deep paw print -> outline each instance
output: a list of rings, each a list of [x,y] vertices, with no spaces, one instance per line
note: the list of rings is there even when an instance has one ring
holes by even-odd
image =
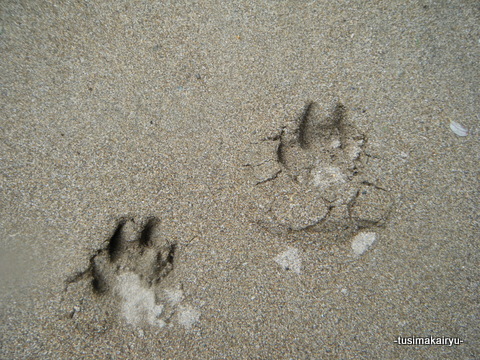
[[[118,218],[115,228],[103,247],[90,258],[89,267],[66,280],[66,297],[73,301],[78,304],[70,314],[70,318],[76,318],[78,323],[88,332],[92,331],[96,332],[103,331],[111,327],[116,313],[120,313],[127,323],[142,327],[146,326],[163,327],[169,322],[176,310],[177,305],[183,300],[183,292],[179,289],[165,287],[174,268],[175,260],[176,244],[170,242],[162,236],[160,229],[160,221],[154,217],[145,218]],[[85,318],[85,311],[92,311],[92,317],[98,320],[93,323]],[[81,301],[75,300],[75,293],[80,293]]]
[[[366,137],[346,121],[346,108],[338,102],[330,112],[323,111],[319,105],[312,102],[307,105],[299,119],[282,128],[279,132],[262,140],[245,166],[250,170],[255,183],[256,194],[254,204],[256,220],[262,226],[275,233],[286,234],[312,234],[327,239],[342,239],[363,228],[383,225],[388,217],[391,205],[391,200],[388,191],[366,180],[364,163],[366,156],[364,150]]]
[[[105,249],[100,250],[98,254],[92,259],[92,289],[99,294],[103,294],[112,291],[117,279],[120,274],[131,273],[138,277],[145,288],[151,288],[156,286],[173,270],[176,245],[161,241],[161,235],[159,231],[159,220],[153,217],[143,219],[120,219]]]

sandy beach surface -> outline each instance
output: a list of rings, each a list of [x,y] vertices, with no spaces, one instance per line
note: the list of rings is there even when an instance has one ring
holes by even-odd
[[[0,212],[0,359],[480,359],[480,185],[480,25],[480,8],[477,1],[202,1],[2,1],[0,5]]]

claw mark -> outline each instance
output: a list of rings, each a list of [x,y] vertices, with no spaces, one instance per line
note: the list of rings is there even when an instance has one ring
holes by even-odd
[[[298,125],[298,142],[300,146],[303,149],[307,149],[308,145],[306,141],[306,132],[309,115],[314,104],[315,103],[311,102],[306,105]]]
[[[121,239],[122,230],[126,222],[127,221],[123,219],[118,222],[116,229],[110,239],[108,243],[107,251],[109,256],[110,261],[115,261],[118,255],[120,249],[122,238]]]
[[[158,219],[157,219],[153,217],[148,219],[143,230],[142,230],[139,241],[140,245],[145,247],[147,246],[151,246],[152,244],[151,238],[153,229],[158,223]]]

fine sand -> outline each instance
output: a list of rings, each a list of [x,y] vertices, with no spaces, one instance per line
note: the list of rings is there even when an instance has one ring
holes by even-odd
[[[480,226],[480,98],[480,9],[477,1],[204,1],[200,3],[151,1],[3,1],[0,5],[0,126],[1,168],[0,267],[1,359],[480,359]],[[454,120],[469,132],[458,137],[449,126]],[[444,345],[401,345],[415,338]]]

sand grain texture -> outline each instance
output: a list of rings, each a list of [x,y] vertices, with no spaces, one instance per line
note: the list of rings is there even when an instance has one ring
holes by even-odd
[[[0,212],[1,279],[0,286],[0,358],[11,359],[314,359],[480,359],[479,298],[479,100],[480,12],[474,1],[307,2],[231,2],[205,1],[200,3],[135,1],[97,2],[3,1],[0,12]],[[403,346],[393,343],[398,336],[454,336],[466,341],[460,346]],[[352,252],[352,239],[359,231],[374,232],[377,240],[359,257]],[[115,252],[111,239],[121,219],[153,219],[159,220],[150,234],[143,220],[130,220]],[[294,270],[273,260],[290,249],[296,249],[301,259],[293,258]],[[336,125],[335,104],[342,104],[345,126],[355,128],[355,136]],[[311,131],[300,121],[310,103],[317,122]],[[281,130],[290,144],[283,165],[278,159]],[[469,130],[467,136],[457,136],[449,129],[452,120]],[[334,219],[327,232],[321,225],[326,218]]]

